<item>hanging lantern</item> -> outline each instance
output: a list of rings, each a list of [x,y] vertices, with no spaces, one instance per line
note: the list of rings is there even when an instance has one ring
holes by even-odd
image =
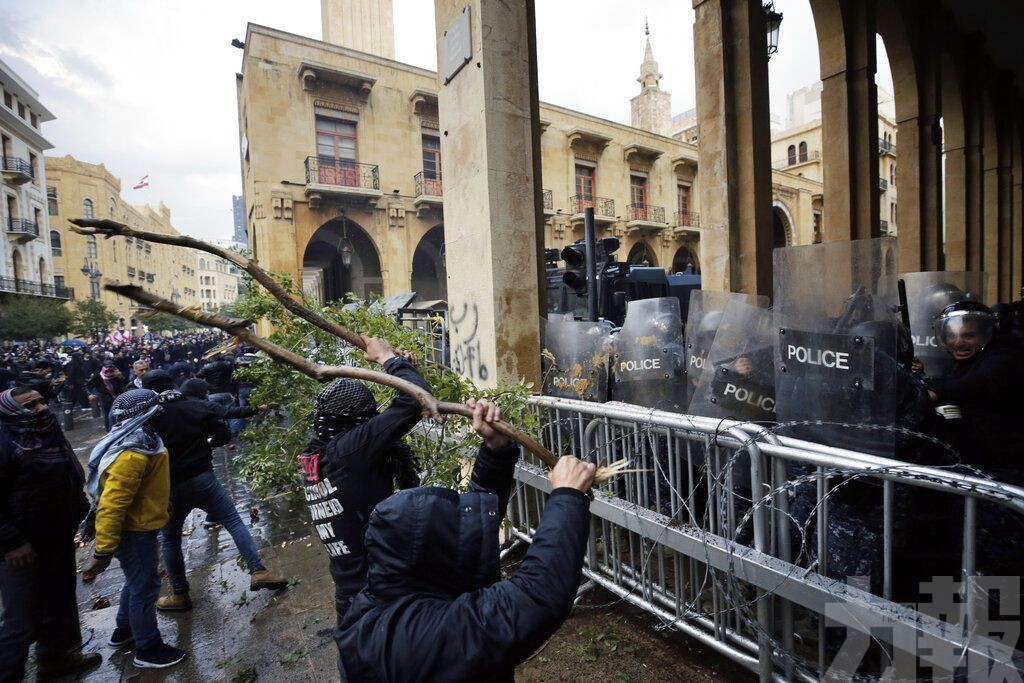
[[[775,10],[773,2],[768,2],[763,8],[765,12],[766,18],[767,48],[767,55],[769,59],[778,52],[778,47],[779,29],[783,18],[783,14]]]

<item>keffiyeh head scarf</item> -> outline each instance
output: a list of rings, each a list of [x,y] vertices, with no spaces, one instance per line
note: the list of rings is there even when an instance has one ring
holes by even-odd
[[[150,456],[159,454],[164,448],[163,442],[157,433],[144,424],[159,409],[158,396],[154,391],[146,389],[132,389],[118,396],[111,405],[110,416],[113,425],[110,433],[94,447],[89,459],[88,466],[89,473],[87,486],[90,496],[97,499],[100,477],[105,470],[123,451],[130,450]]]
[[[61,430],[55,415],[49,410],[37,412],[23,407],[13,394],[13,388],[0,392],[0,427],[9,434],[11,443],[21,452],[42,456],[50,456],[61,453],[74,463],[78,476],[83,476],[82,469],[73,450],[68,443]]]
[[[377,407],[372,393],[362,382],[347,378],[337,378],[321,390],[314,403],[314,425],[318,438],[327,443],[333,438],[365,422],[377,414]]]

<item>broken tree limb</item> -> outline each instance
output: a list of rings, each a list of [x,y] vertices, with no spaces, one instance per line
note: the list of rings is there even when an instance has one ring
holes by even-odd
[[[250,259],[237,252],[217,246],[189,236],[157,233],[135,229],[121,223],[107,219],[72,218],[69,222],[73,224],[72,231],[85,235],[102,235],[108,238],[115,236],[123,236],[176,246],[191,248],[206,252],[230,262],[242,269],[279,301],[292,314],[364,351],[365,343],[360,335],[349,330],[343,326],[327,319],[311,310],[289,294],[271,275]]]
[[[380,383],[413,396],[420,404],[424,416],[434,418],[452,414],[472,418],[473,410],[464,404],[438,402],[433,395],[416,385],[389,374],[350,366],[329,366],[316,364],[266,339],[248,331],[246,321],[175,304],[135,285],[106,281],[103,288],[157,310],[175,315],[200,324],[218,328],[235,336],[241,341],[261,350],[271,357],[314,379],[321,380],[337,377],[346,377]],[[493,423],[495,430],[520,444],[540,459],[550,468],[557,464],[558,458],[537,440],[505,422]],[[595,485],[605,482],[627,466],[628,462],[624,460],[597,469],[594,480]]]

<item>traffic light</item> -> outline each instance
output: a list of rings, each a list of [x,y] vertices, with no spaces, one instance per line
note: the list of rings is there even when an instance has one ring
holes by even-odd
[[[561,257],[566,265],[566,271],[563,275],[563,283],[581,295],[585,294],[587,286],[586,248],[583,240],[579,240],[561,249]],[[619,238],[613,237],[603,237],[595,242],[595,271],[598,277],[603,269],[611,260],[611,256],[620,246]]]

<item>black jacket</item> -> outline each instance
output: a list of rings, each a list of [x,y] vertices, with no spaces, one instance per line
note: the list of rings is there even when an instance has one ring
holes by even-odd
[[[161,407],[148,422],[162,438],[168,451],[170,467],[170,481],[172,486],[212,469],[212,448],[227,443],[231,438],[230,430],[221,419],[223,412],[221,407],[202,399],[185,397],[175,392],[164,392]],[[212,436],[212,445],[207,440]]]
[[[233,393],[232,372],[233,374],[234,365],[232,361],[227,359],[223,359],[208,363],[201,368],[196,376],[206,381],[210,388],[210,393]]]
[[[364,585],[366,568],[362,538],[374,506],[395,491],[395,475],[392,465],[393,445],[414,427],[421,417],[421,409],[417,400],[401,392],[397,392],[388,407],[381,413],[363,424],[335,437],[325,445],[315,439],[307,448],[304,455],[319,452],[319,483],[306,482],[305,495],[315,529],[331,556],[332,574],[337,585],[348,595],[355,595]],[[429,391],[429,387],[413,366],[403,359],[396,357],[387,361],[383,367],[386,372],[415,384]]]
[[[959,406],[963,415],[958,446],[964,463],[988,470],[1000,470],[1010,477],[1005,481],[1024,485],[1024,435],[1018,422],[1024,414],[1024,395],[1020,392],[1024,383],[1024,364],[1019,351],[1011,345],[997,340],[965,361],[958,361],[952,373],[946,378],[929,380],[928,387],[938,395],[938,404],[953,404]]]
[[[482,446],[473,473],[468,493],[460,495],[450,489],[427,487],[400,492],[377,506],[366,533],[365,543],[369,566],[366,588],[356,597],[338,636],[340,659],[348,681],[513,681],[515,668],[552,635],[569,615],[581,576],[589,522],[589,498],[575,489],[561,488],[551,493],[531,545],[518,570],[508,579],[499,582],[498,530],[508,497],[518,449],[511,447],[494,453]]]
[[[62,543],[70,543],[79,524],[88,511],[89,506],[83,490],[84,476],[81,466],[74,458],[74,452],[64,440],[64,449],[26,452],[18,446],[4,426],[0,425],[0,557],[28,541],[36,548],[57,546]],[[54,436],[63,441],[62,433]]]

